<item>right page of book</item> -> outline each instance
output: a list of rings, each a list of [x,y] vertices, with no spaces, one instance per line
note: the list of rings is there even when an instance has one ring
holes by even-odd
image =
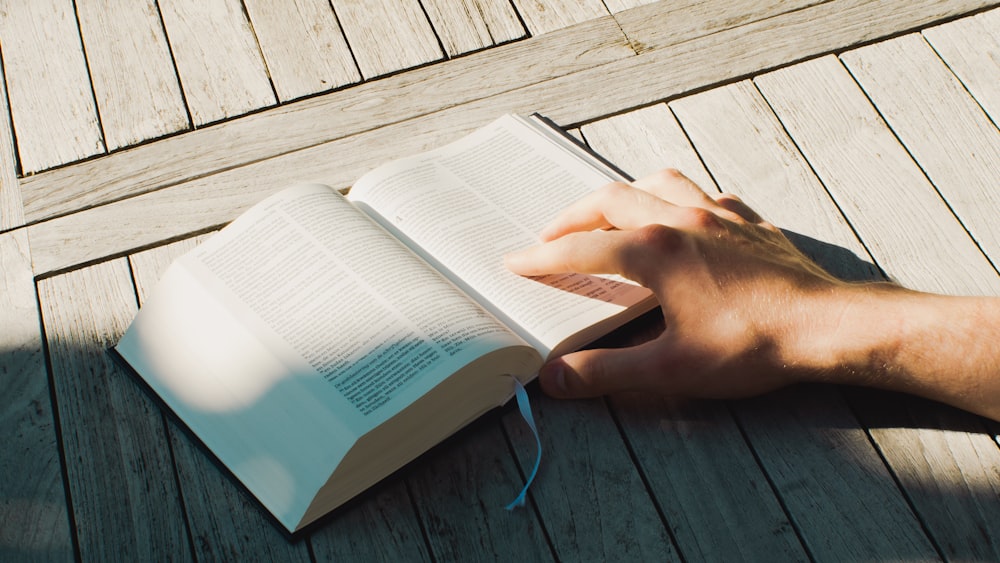
[[[503,266],[503,254],[538,243],[537,233],[562,209],[600,186],[621,178],[573,143],[536,121],[509,115],[443,148],[386,164],[361,178],[347,196],[535,346],[545,356],[557,355],[579,347],[655,306],[655,301],[648,289],[611,277],[572,274],[527,278],[512,273]]]

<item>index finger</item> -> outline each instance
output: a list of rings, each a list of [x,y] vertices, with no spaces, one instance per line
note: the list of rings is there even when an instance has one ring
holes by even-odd
[[[504,260],[506,267],[515,273],[526,276],[536,276],[567,273],[600,274],[616,274],[639,283],[648,287],[657,270],[658,261],[649,249],[649,232],[640,231],[588,231],[571,233],[549,242],[505,255]],[[682,236],[678,231],[662,225],[656,225],[658,236],[673,236],[679,241]]]

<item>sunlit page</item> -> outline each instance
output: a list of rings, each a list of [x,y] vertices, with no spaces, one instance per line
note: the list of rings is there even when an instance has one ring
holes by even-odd
[[[647,298],[650,292],[642,287],[594,276],[563,275],[529,279],[512,274],[503,266],[502,255],[537,243],[537,233],[559,210],[613,179],[600,169],[582,164],[581,159],[545,141],[538,132],[508,116],[460,141],[425,154],[397,161],[367,174],[352,189],[348,197],[378,218],[387,228],[410,240],[431,260],[450,272],[450,278],[478,297],[495,314],[513,326],[544,355],[570,335]]]

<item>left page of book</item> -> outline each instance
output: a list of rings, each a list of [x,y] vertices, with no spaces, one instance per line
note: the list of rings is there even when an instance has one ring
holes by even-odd
[[[307,185],[287,189],[265,200],[168,268],[116,349],[206,445],[289,530],[294,529],[312,499],[356,441],[476,358],[500,349],[528,345],[327,186]],[[525,366],[523,378],[538,367]]]

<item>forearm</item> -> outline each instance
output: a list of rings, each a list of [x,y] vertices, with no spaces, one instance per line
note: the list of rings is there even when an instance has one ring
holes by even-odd
[[[847,302],[831,329],[829,352],[824,357],[832,363],[820,373],[820,378],[841,383],[861,385],[909,393],[940,401],[1000,421],[1000,299],[984,297],[953,297],[921,293],[883,284],[866,286],[848,286],[841,298]]]

